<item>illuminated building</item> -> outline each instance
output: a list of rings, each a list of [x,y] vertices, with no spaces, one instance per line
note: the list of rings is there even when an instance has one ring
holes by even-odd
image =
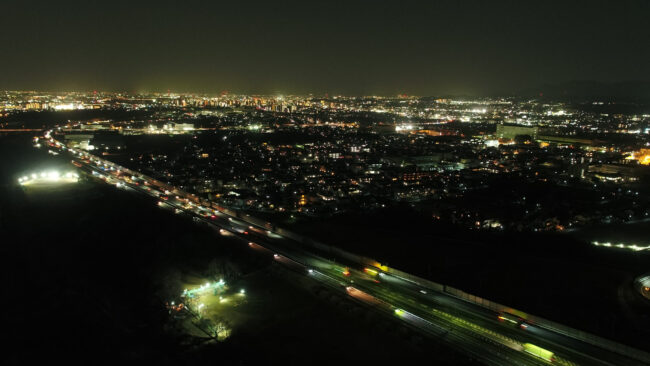
[[[517,136],[522,135],[526,135],[530,136],[534,139],[537,138],[538,132],[538,127],[514,126],[509,125],[499,124],[496,130],[496,135],[498,138],[513,139]]]

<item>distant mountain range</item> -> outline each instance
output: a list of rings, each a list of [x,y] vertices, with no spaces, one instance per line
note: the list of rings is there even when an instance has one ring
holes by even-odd
[[[541,97],[545,99],[568,99],[573,101],[601,99],[612,101],[639,102],[650,102],[650,81],[599,82],[597,81],[571,81],[571,82],[552,84],[545,84],[535,88],[525,88],[514,95],[521,96]]]

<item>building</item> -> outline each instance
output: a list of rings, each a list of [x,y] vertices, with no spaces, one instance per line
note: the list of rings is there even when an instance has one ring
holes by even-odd
[[[538,127],[519,126],[499,124],[496,130],[496,137],[506,139],[513,139],[519,135],[526,135],[530,136],[534,139],[536,139],[538,134]]]
[[[67,134],[64,136],[64,140],[67,146],[74,148],[79,148],[85,150],[92,150],[91,144],[90,146],[90,141],[94,138],[94,134]]]
[[[168,123],[163,126],[163,130],[175,133],[190,131],[194,131],[194,124],[186,123]]]

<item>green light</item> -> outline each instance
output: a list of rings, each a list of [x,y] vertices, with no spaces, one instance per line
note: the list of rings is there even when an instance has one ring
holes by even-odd
[[[524,351],[538,357],[548,361],[553,361],[554,357],[554,353],[550,351],[529,343],[525,343],[524,345],[523,343],[524,349]]]

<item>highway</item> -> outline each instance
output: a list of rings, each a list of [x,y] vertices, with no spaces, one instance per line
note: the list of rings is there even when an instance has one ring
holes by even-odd
[[[275,261],[295,271],[303,273],[331,289],[345,293],[352,300],[374,309],[408,327],[426,334],[488,365],[624,365],[649,365],[643,362],[531,324],[517,325],[499,319],[499,314],[469,302],[464,301],[449,294],[430,289],[373,268],[365,268],[361,265],[320,253],[302,244],[281,236],[265,227],[250,224],[226,213],[191,202],[187,197],[177,196],[170,192],[161,191],[154,184],[139,177],[124,176],[122,168],[114,164],[106,164],[85,152],[65,148],[56,144],[52,147],[69,151],[80,169],[121,189],[127,189],[154,198],[161,207],[192,216],[194,221],[212,227],[224,235],[228,235],[239,240],[253,250],[263,251],[273,256]],[[555,358],[550,361],[527,352],[523,347],[527,342],[554,352]]]

